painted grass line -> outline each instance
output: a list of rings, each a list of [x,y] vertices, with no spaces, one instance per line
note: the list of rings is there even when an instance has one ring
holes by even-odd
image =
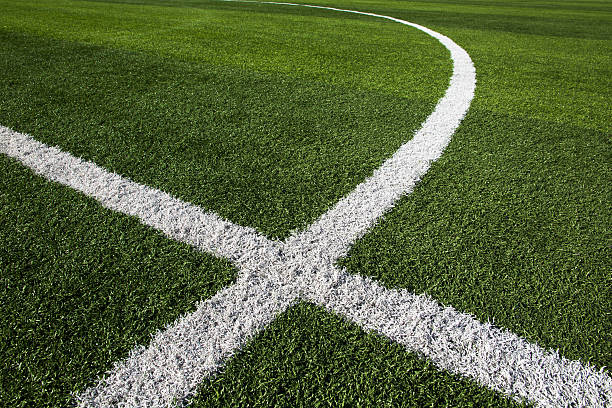
[[[438,368],[476,380],[480,384],[509,396],[519,402],[528,401],[539,407],[553,408],[560,407],[592,407],[603,408],[612,406],[612,378],[603,369],[599,371],[578,361],[570,361],[554,351],[546,350],[525,340],[511,332],[479,321],[471,315],[459,312],[451,307],[444,307],[426,295],[417,295],[406,290],[388,290],[366,277],[344,274],[339,279],[327,281],[314,277],[310,284],[311,291],[305,295],[306,299],[346,318],[367,330],[372,330],[431,360]]]
[[[271,249],[275,244],[251,228],[239,226],[221,218],[217,215],[177,199],[161,191],[135,182],[106,170],[91,162],[87,162],[57,148],[48,146],[30,137],[0,125],[0,152],[15,158],[41,176],[72,188],[98,201],[105,207],[121,213],[139,218],[142,223],[162,232],[172,239],[189,244],[201,250],[232,261],[243,268],[248,266],[255,254],[263,248]]]
[[[402,195],[409,194],[422,176],[428,171],[431,164],[440,157],[468,110],[474,95],[476,84],[476,73],[472,61],[467,52],[448,37],[420,25],[392,17],[371,13],[318,6],[303,5],[307,7],[359,14],[388,20],[415,28],[436,39],[449,50],[453,66],[453,71],[448,88],[434,109],[410,141],[404,144],[368,178],[310,226],[306,231],[293,234],[288,240],[292,245],[313,247],[324,258],[335,260],[346,255],[353,243],[367,232],[383,214],[390,210]],[[290,3],[275,3],[287,5],[298,5]]]
[[[149,345],[132,351],[128,358],[116,364],[106,377],[77,397],[80,407],[108,407],[115,406],[138,407],[165,407],[185,403],[205,378],[217,372],[224,361],[245,345],[248,340],[270,323],[281,312],[294,303],[296,297],[292,288],[264,279],[249,277],[219,292],[212,298],[201,303],[195,312],[186,315],[156,334]]]
[[[479,322],[471,316],[440,306],[428,297],[386,289],[365,278],[349,275],[334,267],[334,262],[403,194],[407,193],[440,154],[469,107],[475,84],[473,66],[467,53],[446,37],[420,26],[387,16],[316,6],[309,6],[379,17],[409,25],[435,36],[449,48],[455,65],[450,87],[413,142],[404,146],[370,178],[305,232],[296,234],[283,244],[270,241],[248,228],[238,226],[156,190],[140,185],[6,128],[0,127],[0,151],[15,158],[45,177],[69,186],[97,199],[108,208],[139,217],[144,223],[162,231],[171,237],[233,261],[241,271],[239,281],[198,306],[197,311],[187,315],[156,335],[149,346],[135,351],[96,385],[77,396],[82,406],[111,406],[116,405],[165,406],[186,401],[204,377],[217,371],[226,359],[288,306],[299,299],[315,302],[354,321],[367,330],[374,330],[433,360],[439,367],[473,378],[482,384],[518,399],[524,398],[541,406],[605,406],[611,403],[612,381],[609,376],[579,362],[571,362],[526,342],[515,335]]]
[[[243,273],[237,284],[223,290],[198,306],[197,310],[157,333],[148,347],[136,350],[94,386],[78,396],[82,406],[169,406],[175,401],[183,402],[192,395],[203,378],[218,371],[225,360],[289,306],[299,299],[313,302],[348,318],[367,330],[374,330],[431,359],[439,367],[474,379],[483,385],[511,396],[518,400],[523,398],[543,407],[564,406],[583,406],[604,407],[612,404],[612,379],[603,371],[598,372],[580,362],[567,360],[526,341],[511,333],[479,322],[473,317],[439,305],[428,297],[384,288],[366,278],[350,275],[334,267],[333,262],[317,256],[317,246],[303,248],[270,242],[249,256],[257,261],[241,262],[243,272],[248,264],[248,273]],[[92,175],[108,174],[127,184],[131,182],[68,154],[34,141],[30,137],[0,127],[0,151],[18,159],[43,176],[65,184],[76,177],[83,183]],[[87,178],[82,175],[83,165],[91,174]],[[129,201],[134,209],[141,204]],[[189,217],[178,220],[189,224]]]

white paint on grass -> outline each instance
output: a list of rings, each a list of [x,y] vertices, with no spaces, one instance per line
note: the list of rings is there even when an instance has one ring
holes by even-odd
[[[576,361],[570,361],[530,343],[511,333],[477,321],[474,317],[440,305],[427,296],[383,288],[368,278],[350,275],[334,266],[335,261],[387,211],[401,195],[409,192],[443,151],[469,107],[475,89],[475,71],[468,54],[447,37],[421,26],[388,16],[317,6],[299,5],[378,17],[414,27],[436,38],[450,51],[453,62],[453,74],[446,93],[411,141],[405,144],[370,177],[305,231],[295,233],[283,243],[268,240],[250,228],[238,226],[160,191],[138,184],[4,127],[0,127],[0,151],[19,160],[39,174],[76,189],[100,201],[104,206],[139,218],[143,223],[159,230],[172,238],[233,261],[241,272],[238,282],[198,305],[197,309],[156,334],[148,346],[139,348],[90,388],[77,396],[80,406],[137,406],[160,407],[188,401],[204,378],[218,371],[225,361],[288,306],[301,299],[318,304],[356,323],[366,330],[373,330],[432,360],[440,368],[475,379],[482,384],[519,400],[526,399],[542,407],[575,406],[605,407],[612,404],[612,380],[608,374]],[[297,6],[290,3],[269,3]]]
[[[201,303],[195,312],[186,315],[156,334],[148,346],[135,349],[126,360],[118,363],[98,385],[88,389],[79,396],[80,406],[109,407],[119,406],[132,407],[170,407],[174,401],[184,402],[187,396],[192,395],[204,378],[216,372],[223,363],[255,333],[261,330],[297,299],[291,285],[282,285],[267,279],[248,277],[219,292],[213,297]]]
[[[318,8],[361,14],[386,19],[416,28],[435,38],[449,50],[453,65],[453,72],[449,86],[433,112],[421,126],[410,141],[401,146],[391,158],[386,161],[369,178],[322,216],[304,232],[294,234],[288,241],[291,245],[308,248],[312,251],[317,251],[321,257],[334,261],[346,254],[353,243],[359,238],[386,212],[391,209],[396,201],[403,195],[411,192],[418,181],[428,170],[432,162],[438,159],[450,141],[453,134],[465,115],[473,98],[476,84],[476,75],[474,67],[468,53],[447,37],[420,25],[395,18],[376,14],[316,6],[307,6]]]
[[[340,280],[327,287],[323,284],[311,285],[312,289],[305,298],[349,319],[366,330],[373,330],[404,346],[409,350],[428,358],[439,368],[471,378],[491,389],[504,393],[518,401],[527,400],[541,407],[598,407],[603,408],[612,406],[612,379],[604,370],[597,371],[579,362],[565,359],[556,352],[548,351],[523,339],[507,330],[497,328],[487,323],[482,323],[470,315],[459,312],[451,307],[443,307],[426,295],[417,295],[404,290],[389,290],[364,277],[345,274]]]
[[[207,212],[198,207],[179,200],[159,190],[137,183],[101,168],[95,164],[78,158],[55,147],[50,147],[31,138],[0,125],[0,152],[17,159],[38,174],[79,191],[97,200],[105,207],[127,215],[138,217],[142,223],[158,230],[175,240],[187,243],[201,250],[233,261],[240,267],[247,267],[259,251],[271,251],[277,244],[269,240],[251,228],[236,225],[211,212]]]

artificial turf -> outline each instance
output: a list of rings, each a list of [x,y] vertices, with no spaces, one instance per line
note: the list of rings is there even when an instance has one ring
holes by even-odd
[[[23,2],[0,0],[0,101],[0,122],[144,183],[150,184],[277,238],[308,224],[370,173],[407,138],[432,109],[448,82],[451,61],[439,43],[412,29],[368,18],[302,8],[192,0],[173,1]],[[470,53],[479,79],[472,107],[445,153],[415,189],[339,263],[350,272],[368,275],[388,286],[409,288],[513,331],[527,339],[598,367],[611,365],[612,343],[610,171],[612,8],[608,2],[359,1],[329,0],[316,3],[381,13],[419,23],[449,36]],[[80,390],[135,344],[234,278],[230,266],[174,243],[68,189],[41,180],[9,159],[2,158],[0,237],[7,243],[0,252],[3,285],[2,400],[13,406],[63,405],[71,391]],[[319,405],[506,406],[508,401],[472,384],[435,370],[429,363],[310,305],[297,305],[247,346],[220,376],[204,382],[194,405]],[[153,304],[146,295],[155,292]]]
[[[478,84],[472,107],[441,159],[435,163],[413,193],[403,199],[380,225],[354,246],[347,258],[339,263],[351,272],[371,276],[388,286],[429,294],[441,302],[477,316],[481,321],[491,321],[545,347],[559,349],[562,355],[608,368],[612,364],[612,311],[610,208],[612,170],[610,105],[612,68],[609,59],[612,43],[603,37],[612,28],[612,9],[603,10],[600,2],[592,11],[587,2],[579,12],[571,8],[541,8],[525,1],[494,10],[478,1],[459,5],[450,4],[442,13],[424,13],[425,6],[417,4],[414,10],[397,11],[398,17],[415,20],[449,35],[469,52],[477,69]],[[452,11],[460,12],[465,28],[459,28]],[[498,21],[519,22],[506,30]],[[381,6],[381,13],[392,12]],[[564,3],[573,7],[580,3]]]
[[[229,263],[170,240],[133,219],[103,208],[95,201],[69,188],[44,180],[12,159],[0,155],[0,273],[0,397],[0,406],[13,407],[68,406],[72,401],[72,394],[88,386],[138,345],[147,345],[151,335],[171,323],[182,314],[193,310],[198,301],[209,297],[235,280],[236,271]]]
[[[205,9],[124,5],[63,1],[46,8],[22,2],[8,5],[9,13],[0,17],[4,80],[0,92],[5,107],[0,111],[0,122],[144,184],[154,186],[190,202],[212,210],[234,222],[254,227],[271,237],[284,238],[294,229],[304,228],[364,179],[409,138],[431,111],[447,86],[451,66],[447,51],[423,33],[399,25],[368,20],[301,15],[292,8],[285,14],[270,14],[260,10],[217,10],[218,2]],[[123,41],[117,27],[132,31]]]
[[[405,407],[468,407],[481,406],[514,407],[518,404],[469,380],[437,370],[433,364],[405,351],[403,347],[373,333],[366,333],[357,326],[314,305],[302,303],[291,308],[275,321],[229,362],[222,375],[206,380],[190,405],[194,408],[209,407]]]

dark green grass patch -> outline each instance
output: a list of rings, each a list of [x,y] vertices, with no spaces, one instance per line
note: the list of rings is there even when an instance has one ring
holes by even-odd
[[[193,407],[233,407],[237,406],[264,407],[470,407],[478,406],[497,407],[510,407],[518,405],[495,392],[483,388],[470,381],[439,371],[430,363],[406,351],[403,347],[372,333],[368,333],[321,308],[308,304],[298,304],[283,314],[233,358],[220,376],[205,381],[191,405]]]
[[[194,307],[199,300],[209,297],[235,280],[235,271],[228,263],[195,251],[189,247],[169,240],[132,219],[102,208],[95,202],[68,188],[44,180],[11,159],[0,155],[0,297],[0,406],[15,407],[67,406],[72,393],[83,389],[136,346],[148,344],[151,335]]]
[[[612,28],[607,25],[612,6],[609,1],[559,0],[561,1],[505,0],[440,0],[429,1],[377,0],[322,0],[315,2],[304,0],[297,0],[292,3],[313,4],[364,11],[368,11],[400,18],[411,16],[413,21],[422,24],[428,21],[428,27],[443,25],[449,28],[456,28],[489,31],[493,36],[504,32],[520,34],[537,32],[548,37],[556,37],[609,40]],[[193,4],[202,2],[197,0],[192,0]],[[121,2],[130,0],[111,0]]]

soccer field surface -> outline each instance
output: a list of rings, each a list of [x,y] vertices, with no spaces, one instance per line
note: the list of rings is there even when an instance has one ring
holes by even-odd
[[[540,2],[498,2],[320,1],[317,8],[296,5],[198,0],[0,0],[0,277],[2,281],[0,405],[7,406],[416,406],[612,406],[612,321],[611,150],[612,6],[608,1]]]

